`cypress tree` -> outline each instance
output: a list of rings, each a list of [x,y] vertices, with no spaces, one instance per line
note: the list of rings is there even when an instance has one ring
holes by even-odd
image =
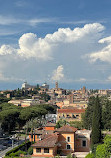
[[[92,126],[92,132],[91,141],[92,145],[99,143],[101,140],[101,107],[98,95],[95,99],[95,102],[93,111]]]

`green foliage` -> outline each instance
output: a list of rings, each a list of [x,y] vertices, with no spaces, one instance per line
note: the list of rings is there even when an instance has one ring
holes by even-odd
[[[26,146],[28,148],[29,148],[31,144],[30,140],[29,142],[28,140],[25,144],[25,142],[18,146],[9,151],[4,155],[6,156],[10,156],[10,154],[15,153],[20,150],[25,151]]]
[[[39,95],[42,97],[40,98],[46,101],[47,103],[49,99],[50,101],[50,96],[48,94],[44,93]]]
[[[12,156],[11,157],[13,156],[14,158],[16,156],[20,156],[20,154],[26,155],[27,153],[24,151],[18,150],[17,152],[13,153],[12,153],[8,156]]]
[[[67,124],[67,121],[62,119],[60,119],[56,124],[56,128],[59,128]]]
[[[60,158],[60,156],[58,155],[56,156],[54,157],[56,158]]]
[[[7,110],[1,111],[0,114],[0,121],[2,122],[1,125],[2,129],[5,131],[9,132],[9,133],[13,130],[15,129],[16,123],[18,119],[19,115],[19,111],[16,109],[9,109]]]
[[[111,135],[106,135],[104,139],[104,143],[102,144],[97,144],[93,145],[93,148],[92,152],[94,157],[95,158],[110,158],[111,154]],[[93,158],[93,157],[89,156],[91,155],[89,154],[84,158]]]
[[[11,156],[6,156],[3,158],[11,158],[13,157]],[[22,157],[15,156],[13,158],[20,158]],[[27,157],[25,157],[24,155],[24,158],[32,158],[30,157],[25,156]]]
[[[48,105],[38,105],[22,108],[23,107],[18,107],[12,104],[4,103],[2,104],[0,104],[0,120],[1,126],[4,131],[5,132],[9,132],[9,133],[14,130],[15,130],[16,127],[20,128],[19,129],[25,125],[27,121],[28,121],[37,117],[40,119],[43,116],[48,113],[55,113],[56,109],[52,106]]]
[[[93,154],[95,155],[96,153],[97,146],[101,144],[99,143],[97,144],[91,144],[91,149]]]
[[[93,111],[93,107],[95,103],[95,97],[90,97],[89,100],[88,106],[85,112],[84,116],[82,116],[83,124],[84,128],[87,129],[91,129],[92,125],[92,121]]]
[[[93,153],[89,153],[85,158],[95,158],[94,154]]]
[[[70,126],[72,126],[78,129],[83,129],[83,124],[81,120],[81,122],[79,121],[71,121],[69,122]]]
[[[104,144],[98,145],[96,151],[96,158],[110,158],[111,152],[111,136],[107,135],[104,139]]]
[[[92,131],[91,142],[92,144],[96,144],[100,142],[101,140],[101,106],[98,96],[97,96],[95,100],[94,108],[93,112],[92,127]]]
[[[110,158],[106,156],[106,154],[105,145],[103,144],[99,145],[98,144],[96,151],[96,158]]]
[[[104,137],[105,150],[106,148],[106,153],[110,153],[111,156],[111,135],[106,135],[105,139]]]
[[[101,111],[102,115],[101,126],[101,128],[106,130],[106,129],[110,130],[111,128],[111,114],[110,116],[111,112],[111,101],[107,100],[107,97],[106,96],[102,96],[100,97],[99,98],[100,103],[102,110],[101,108],[102,113]],[[94,107],[96,99],[95,97],[90,97],[89,100],[88,106],[85,112],[85,113],[82,118],[84,128],[87,129],[92,129],[92,120]]]
[[[29,155],[32,155],[33,153],[33,148],[31,147],[29,147],[28,152]]]
[[[106,131],[106,129],[111,129],[111,102],[108,100],[107,100],[103,108],[102,117],[103,127]]]

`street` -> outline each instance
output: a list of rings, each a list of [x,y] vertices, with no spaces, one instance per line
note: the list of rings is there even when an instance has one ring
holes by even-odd
[[[4,157],[6,153],[12,149],[12,145],[11,147],[9,147],[6,149],[0,152],[0,157]],[[13,148],[18,146],[18,142],[17,142],[13,144]],[[25,140],[20,140],[19,143],[19,145],[23,143],[24,141]]]

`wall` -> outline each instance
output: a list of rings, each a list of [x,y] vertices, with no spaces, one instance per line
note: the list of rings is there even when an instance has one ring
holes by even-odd
[[[70,154],[70,153],[74,152],[74,133],[61,133],[59,136],[59,144],[61,144],[61,147],[60,145],[59,150],[63,150],[60,152],[64,155]],[[66,149],[66,145],[68,144],[71,145],[71,149]],[[70,137],[70,142],[67,142],[67,137]]]
[[[46,131],[47,130],[55,130],[55,127],[44,127]]]
[[[81,114],[79,113],[57,113],[57,121],[61,119],[61,118],[66,120],[70,122],[71,121],[81,121]],[[72,115],[76,116],[77,115],[79,116],[77,118],[73,118]],[[67,115],[71,116],[69,117],[71,118],[67,118]]]
[[[75,151],[78,152],[89,152],[90,150],[90,140],[86,139],[77,139],[75,143]],[[87,144],[86,147],[82,147],[82,140],[86,140],[87,143],[85,144]]]
[[[32,139],[31,137],[31,133],[29,136],[29,140],[32,141],[34,141],[34,134]],[[40,139],[39,137],[38,139],[36,133],[35,136],[35,142],[39,141]]]
[[[33,150],[33,155],[31,156],[36,156],[40,157],[38,156],[43,157],[54,157],[56,155],[53,155],[57,153],[56,152],[57,148],[56,147],[52,148],[49,148],[49,153],[44,153],[44,148],[41,148],[41,153],[36,153],[36,147],[34,147]]]

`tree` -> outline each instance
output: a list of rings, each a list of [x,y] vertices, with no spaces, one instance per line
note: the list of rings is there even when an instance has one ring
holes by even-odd
[[[96,151],[96,158],[110,158],[111,152],[111,136],[107,135],[106,136],[104,139],[104,144],[98,145]]]
[[[69,122],[70,126],[72,126],[78,129],[83,129],[83,123],[79,121],[71,121]]]
[[[56,128],[59,128],[67,124],[67,121],[62,119],[60,119],[56,124]]]
[[[6,131],[10,133],[11,131],[15,130],[16,124],[19,117],[19,111],[16,109],[7,109],[9,110],[5,110],[1,112],[0,113],[1,128],[4,130],[5,133]]]
[[[94,154],[93,153],[89,153],[85,158],[95,158]]]
[[[83,125],[85,129],[91,129],[92,127],[92,119],[93,111],[93,107],[95,103],[95,97],[90,97],[89,100],[88,106],[86,110],[84,115],[82,117]]]
[[[91,141],[92,145],[99,143],[101,140],[101,106],[98,95],[95,100],[95,102],[93,112],[92,127],[92,132]]]
[[[104,130],[105,129],[109,129],[110,131],[111,127],[111,101],[107,100],[107,101],[103,109],[102,116],[102,120]]]

